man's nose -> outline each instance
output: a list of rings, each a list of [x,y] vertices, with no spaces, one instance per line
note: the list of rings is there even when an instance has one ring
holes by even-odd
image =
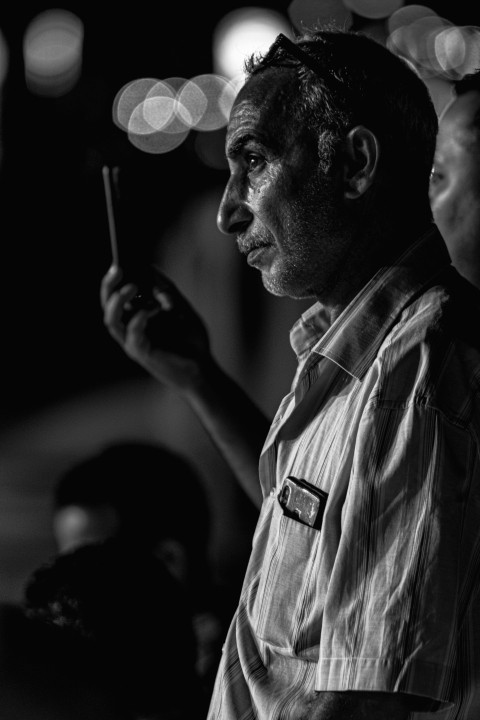
[[[252,213],[242,199],[233,183],[230,180],[226,187],[220,203],[217,215],[217,226],[222,233],[230,235],[240,232],[249,225],[253,217]]]

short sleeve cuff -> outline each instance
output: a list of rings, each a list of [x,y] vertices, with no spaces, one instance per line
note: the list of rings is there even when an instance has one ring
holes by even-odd
[[[399,669],[397,664],[390,660],[366,658],[331,658],[320,660],[317,665],[315,691],[334,691],[399,692],[426,697],[441,703],[441,709],[452,707],[453,703],[448,699],[447,688],[450,684],[451,669],[446,666],[422,661],[413,661]]]

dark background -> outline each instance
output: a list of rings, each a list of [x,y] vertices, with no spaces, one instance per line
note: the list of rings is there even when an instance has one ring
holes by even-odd
[[[24,31],[32,18],[50,7],[40,3],[14,7],[4,4],[0,12],[0,28],[9,48],[9,69],[1,92],[0,154],[0,599],[19,598],[25,575],[54,549],[49,526],[51,489],[60,471],[105,441],[125,436],[164,441],[189,455],[200,468],[212,505],[213,527],[212,556],[220,581],[236,592],[248,554],[256,515],[202,432],[178,400],[154,385],[120,350],[104,330],[98,297],[100,280],[111,262],[101,168],[105,164],[120,164],[129,179],[128,198],[138,237],[153,238],[162,252],[164,242],[167,268],[174,268],[185,292],[206,312],[220,360],[270,414],[288,387],[294,363],[288,343],[288,329],[304,307],[286,299],[273,299],[264,292],[257,275],[238,257],[233,240],[220,238],[215,228],[215,211],[227,174],[225,167],[213,169],[202,163],[194,147],[199,135],[194,130],[180,147],[164,155],[150,155],[135,148],[112,120],[112,103],[121,86],[139,77],[186,77],[213,72],[212,36],[217,23],[230,10],[244,6],[239,3],[183,3],[118,3],[111,11],[99,3],[62,5],[83,20],[85,34],[82,76],[76,86],[63,97],[49,98],[32,94],[25,85],[22,49]],[[456,24],[480,25],[480,11],[468,0],[442,2],[432,0],[429,7]],[[261,6],[288,15],[288,2],[263,2]],[[212,132],[208,141],[220,149],[224,130]],[[199,267],[204,281],[198,283]]]
[[[101,168],[104,163],[119,164],[136,180],[130,189],[130,202],[138,208],[139,236],[154,216],[157,234],[187,205],[199,184],[223,182],[224,173],[207,169],[192,150],[194,134],[178,149],[163,155],[150,155],[137,150],[112,120],[112,103],[117,92],[127,81],[140,77],[190,76],[212,71],[211,34],[218,16],[209,3],[173,3],[123,5],[110,12],[73,4],[62,6],[81,17],[85,30],[83,73],[75,89],[59,99],[36,96],[28,91],[23,78],[22,37],[28,21],[46,6],[30,7],[0,20],[0,26],[10,46],[10,69],[3,91],[2,155],[0,173],[3,228],[0,265],[2,300],[2,411],[7,418],[71,393],[138,372],[134,365],[124,359],[105,334],[101,321],[98,299],[98,284],[110,261]]]

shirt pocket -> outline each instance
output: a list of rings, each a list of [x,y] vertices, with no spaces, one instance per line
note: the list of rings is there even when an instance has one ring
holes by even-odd
[[[320,543],[321,531],[303,524],[297,520],[285,515],[276,497],[272,511],[270,529],[254,592],[251,593],[249,606],[250,622],[257,637],[266,643],[294,654],[309,657],[317,657],[323,611],[323,602],[319,593],[319,578],[317,565]]]

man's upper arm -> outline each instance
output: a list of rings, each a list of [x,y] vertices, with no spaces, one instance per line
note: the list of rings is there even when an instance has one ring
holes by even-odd
[[[405,408],[375,407],[363,417],[365,421],[358,434],[350,493],[342,509],[342,534],[336,555],[336,566],[330,580],[324,608],[320,652],[315,689],[322,691],[373,693],[378,703],[376,692],[413,695],[421,693],[433,700],[450,701],[448,678],[452,669],[454,632],[458,618],[458,580],[466,571],[459,566],[461,538],[461,528],[465,527],[466,504],[458,501],[460,495],[466,495],[471,476],[471,439],[465,431],[449,422],[435,409],[412,404]],[[405,706],[401,702],[395,712],[400,713]]]

